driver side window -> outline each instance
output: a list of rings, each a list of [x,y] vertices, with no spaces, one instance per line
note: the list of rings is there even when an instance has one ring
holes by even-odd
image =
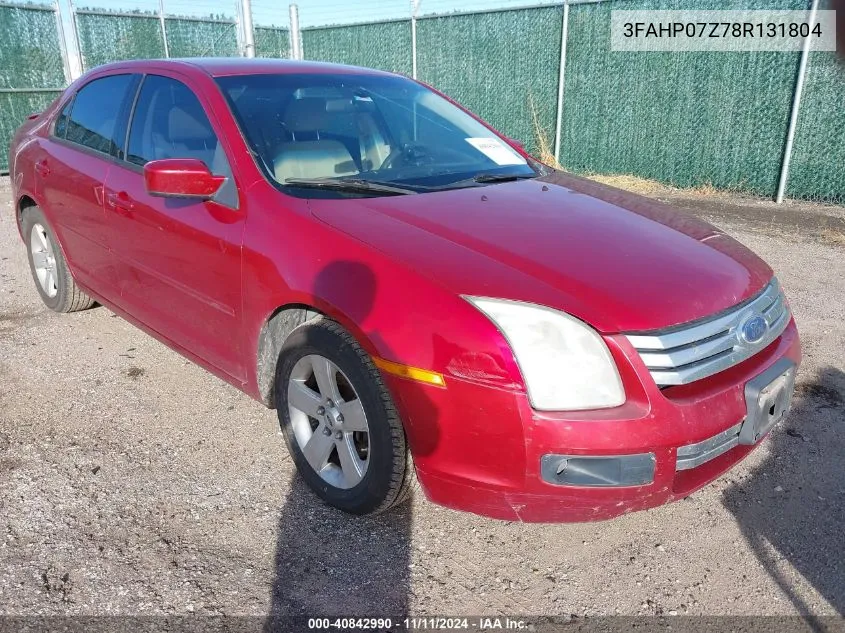
[[[136,106],[129,135],[127,161],[142,166],[152,160],[172,158],[192,158],[202,160],[215,175],[229,175],[229,169],[224,152],[201,104],[192,90],[178,80],[156,75],[147,75],[143,82]]]

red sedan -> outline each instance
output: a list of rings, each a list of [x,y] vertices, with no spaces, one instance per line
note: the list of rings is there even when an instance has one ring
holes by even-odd
[[[685,497],[745,457],[789,409],[800,352],[798,334],[783,292],[766,263],[718,229],[653,201],[548,168],[449,99],[416,81],[373,70],[303,62],[207,59],[126,62],[99,67],[73,83],[49,109],[25,123],[11,143],[10,170],[17,217],[38,293],[50,309],[67,313],[100,303],[267,406],[275,408],[288,446],[303,479],[327,503],[356,514],[378,513],[402,501],[415,477],[431,501],[504,520],[575,521],[604,519]]]

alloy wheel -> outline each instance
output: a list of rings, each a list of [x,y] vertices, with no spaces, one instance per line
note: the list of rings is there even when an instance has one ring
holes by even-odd
[[[369,427],[363,405],[354,387],[345,374],[330,360],[320,355],[313,354],[304,356],[294,366],[288,383],[287,396],[291,424],[297,443],[310,467],[329,485],[342,489],[350,489],[360,483],[366,474],[370,457]]]
[[[56,268],[56,261],[54,247],[49,235],[42,224],[36,223],[32,228],[30,240],[30,249],[36,277],[44,293],[50,298],[55,297],[58,291],[58,276]]]

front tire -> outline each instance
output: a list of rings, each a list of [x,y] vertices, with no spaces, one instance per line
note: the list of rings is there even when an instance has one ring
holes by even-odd
[[[300,474],[311,489],[328,504],[346,512],[359,515],[377,514],[397,505],[407,499],[412,472],[403,428],[392,399],[373,361],[349,333],[338,324],[325,317],[319,317],[295,329],[283,346],[277,368],[275,388],[276,409],[286,443]]]
[[[65,313],[83,310],[91,307],[96,302],[79,288],[73,279],[54,232],[42,211],[37,207],[29,207],[23,211],[22,222],[22,231],[27,248],[29,264],[36,288],[44,304],[54,312]]]

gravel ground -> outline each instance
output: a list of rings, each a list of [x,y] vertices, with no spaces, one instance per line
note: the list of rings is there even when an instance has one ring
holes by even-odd
[[[272,413],[102,308],[66,316],[46,311],[35,292],[11,212],[8,179],[0,179],[0,599],[0,614],[399,614],[736,614],[845,614],[845,440],[842,435],[845,405],[845,246],[795,224],[727,210],[699,209],[768,260],[786,287],[803,336],[805,353],[794,412],[749,459],[708,487],[679,503],[601,523],[565,525],[526,525],[489,520],[436,507],[419,494],[403,510],[373,519],[351,518],[318,504],[295,475]]]

